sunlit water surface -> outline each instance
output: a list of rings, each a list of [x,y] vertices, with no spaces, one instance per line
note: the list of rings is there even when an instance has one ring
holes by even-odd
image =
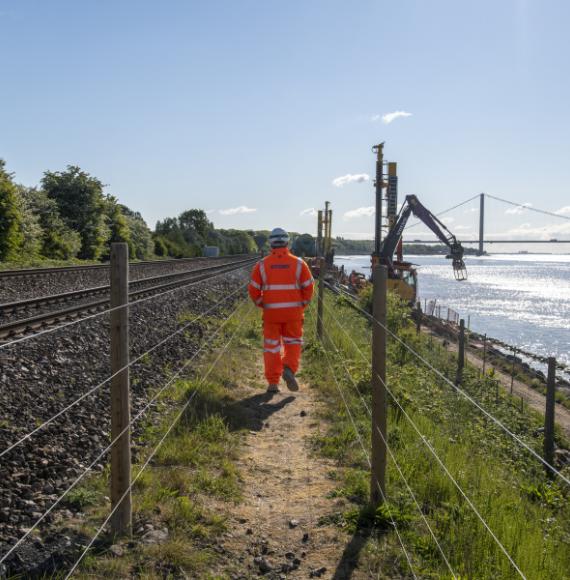
[[[443,257],[429,256],[406,256],[410,261],[418,265],[419,295],[423,305],[425,300],[437,299],[438,303],[458,311],[463,318],[470,316],[471,329],[543,356],[555,355],[560,362],[570,365],[570,255],[498,255],[482,257],[466,257],[468,279],[463,282],[455,282],[450,262]],[[343,264],[348,272],[354,269],[370,275],[370,256],[338,256],[335,261],[339,266]]]

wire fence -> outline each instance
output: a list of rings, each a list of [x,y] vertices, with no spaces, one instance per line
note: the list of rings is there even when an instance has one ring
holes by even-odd
[[[213,332],[201,338],[198,349],[187,360],[182,354],[179,359],[183,361],[174,371],[168,371],[165,382],[148,400],[118,433],[114,433],[112,439],[80,473],[69,484],[33,522],[25,527],[24,532],[6,552],[0,555],[0,572],[4,563],[8,561],[31,536],[64,501],[69,495],[105,457],[131,430],[135,424],[153,408],[160,397],[186,372],[191,369],[191,365],[201,353],[212,346],[219,335],[230,322],[240,315],[239,308],[234,307],[223,319]],[[10,460],[10,453],[66,414],[90,397],[96,394],[100,389],[169,342],[186,332],[194,325],[210,315],[224,311],[228,304],[232,304],[244,294],[247,283],[236,283],[236,278],[232,278],[233,288],[224,292],[223,296],[198,314],[183,322],[178,322],[175,330],[117,369],[108,376],[33,429],[20,436],[0,452],[0,461]],[[251,267],[251,260],[237,268],[227,269],[204,280],[193,281],[182,287],[175,288],[161,294],[149,296],[118,307],[73,321],[76,324],[110,312],[119,308],[128,308],[133,305],[166,295],[178,290],[213,280],[229,274],[239,274],[245,268]],[[162,443],[194,398],[196,391],[193,391],[177,417],[130,485],[128,492],[136,480],[147,466]],[[67,325],[47,329],[43,332],[23,337],[0,346],[6,347],[36,338],[50,332],[71,326]],[[244,317],[206,374],[200,378],[200,385],[205,381],[241,327]],[[113,505],[113,513],[121,507],[124,497]],[[101,528],[105,527],[111,517],[110,515]],[[36,473],[35,478],[40,479]]]

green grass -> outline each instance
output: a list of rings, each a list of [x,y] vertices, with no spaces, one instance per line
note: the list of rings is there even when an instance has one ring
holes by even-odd
[[[568,489],[561,483],[547,479],[539,462],[445,383],[415,360],[411,354],[394,340],[388,340],[388,386],[419,430],[430,442],[443,462],[527,577],[549,579],[570,578],[570,514]],[[370,446],[371,420],[343,364],[344,360],[366,403],[370,406],[370,324],[344,302],[328,294],[325,315],[326,340],[323,348],[314,335],[314,312],[311,312],[303,375],[312,385],[319,389],[327,405],[323,415],[330,427],[314,439],[318,452],[338,462],[334,477],[338,485],[334,494],[351,500],[350,507],[333,518],[340,527],[350,532],[366,530],[370,537],[360,556],[360,566],[376,577],[410,576],[410,571],[388,516],[393,516],[416,573],[422,577],[447,578],[450,573],[390,457],[388,461],[386,513],[370,512],[367,502],[369,491],[368,463],[358,439],[359,434],[367,452]],[[519,576],[449,478],[439,466],[402,411],[389,398],[388,443],[455,573],[464,578],[515,578]],[[519,404],[499,388],[498,395],[492,376],[481,378],[469,365],[464,374],[464,389],[492,414],[504,423],[537,452],[541,453],[542,437],[534,435],[542,419],[527,408],[521,412]],[[417,335],[406,320],[405,312],[392,297],[389,304],[389,326],[452,380],[455,375],[455,358],[434,342],[431,349],[426,337]],[[334,315],[365,355],[363,360],[354,344],[330,317]],[[338,379],[358,433],[336,387],[333,375]],[[558,432],[558,444],[563,443]]]
[[[218,557],[212,546],[227,530],[226,515],[219,505],[237,503],[241,500],[241,480],[236,464],[244,429],[232,391],[235,384],[232,374],[235,360],[248,361],[257,353],[250,347],[259,340],[252,331],[253,319],[245,304],[241,304],[239,313],[230,320],[215,341],[216,348],[193,365],[195,378],[178,381],[160,397],[158,410],[163,414],[159,424],[146,423],[138,442],[143,448],[138,463],[143,463],[188,398],[193,395],[192,402],[133,487],[133,526],[136,537],[140,538],[144,524],[151,524],[156,529],[168,528],[169,539],[160,545],[133,544],[105,535],[83,561],[77,576],[88,578],[137,578],[212,577],[209,571]],[[68,503],[86,511],[86,519],[77,529],[90,538],[111,509],[109,503],[101,500],[108,494],[109,474],[107,469],[103,474],[93,477],[70,495]],[[205,382],[204,377],[225,343],[236,332],[230,349],[219,359]],[[108,547],[118,542],[124,547],[124,554],[118,557],[111,554]],[[216,321],[211,317],[202,324],[207,335],[215,329]],[[139,468],[135,466],[132,473],[137,474]]]

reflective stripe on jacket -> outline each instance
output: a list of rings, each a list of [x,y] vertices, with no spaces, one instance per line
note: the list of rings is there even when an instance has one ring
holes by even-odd
[[[251,298],[256,304],[264,309],[264,320],[271,322],[284,322],[302,319],[304,309],[312,298],[314,283],[311,273],[305,261],[291,254],[287,248],[276,248],[266,257],[254,266],[248,290]]]

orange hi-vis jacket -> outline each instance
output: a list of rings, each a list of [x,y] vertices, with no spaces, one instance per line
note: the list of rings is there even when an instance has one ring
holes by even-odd
[[[269,255],[257,263],[253,269],[250,283],[248,287],[250,297],[255,303],[264,310],[263,320],[267,322],[286,322],[296,320],[302,320],[305,308],[312,298],[314,286],[314,282],[309,268],[305,261],[291,254],[287,248],[274,248]]]

